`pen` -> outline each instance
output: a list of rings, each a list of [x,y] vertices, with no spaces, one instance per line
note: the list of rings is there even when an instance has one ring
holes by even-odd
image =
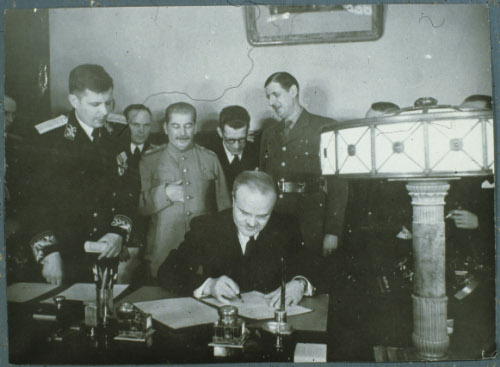
[[[244,301],[240,293],[239,293],[236,295],[239,300],[243,303],[244,303]]]

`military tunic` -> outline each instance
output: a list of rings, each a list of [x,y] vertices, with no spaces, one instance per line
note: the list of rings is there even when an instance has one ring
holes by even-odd
[[[275,211],[296,217],[299,221],[304,242],[307,247],[316,252],[320,251],[324,234],[331,234],[340,236],[342,232],[344,214],[347,201],[348,188],[346,181],[333,177],[322,177],[320,158],[320,139],[322,128],[326,125],[336,122],[331,119],[314,115],[303,109],[295,125],[286,136],[284,132],[284,122],[278,122],[263,131],[260,150],[260,165],[261,169],[272,176],[278,184],[282,182],[305,183],[305,193],[291,193],[281,192],[275,207]]]
[[[134,192],[137,178],[124,174],[128,169],[127,162],[116,155],[115,139],[104,129],[100,129],[100,142],[92,141],[78,122],[74,110],[68,116],[68,123],[59,127],[39,137],[37,153],[42,163],[35,174],[35,184],[32,188],[30,198],[31,217],[29,221],[29,230],[32,234],[31,247],[38,262],[51,252],[60,251],[63,261],[65,280],[70,281],[92,280],[90,269],[92,258],[85,255],[84,248],[85,241],[96,241],[109,232],[122,235],[125,244],[131,232],[133,214],[136,210],[136,196]]]
[[[151,219],[148,230],[145,259],[150,265],[151,274],[155,279],[159,267],[166,258],[171,250],[177,248],[184,238],[185,234],[188,230],[191,219],[199,215],[211,213],[225,209],[231,206],[231,202],[223,172],[215,153],[197,145],[184,151],[179,151],[172,143],[160,148],[153,149],[151,153],[146,153],[140,163],[141,191],[139,210],[142,215],[150,216]],[[181,180],[184,187],[184,202],[171,202],[166,193],[166,186]]]

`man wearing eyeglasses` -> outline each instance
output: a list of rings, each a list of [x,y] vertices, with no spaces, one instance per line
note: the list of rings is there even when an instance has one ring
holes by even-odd
[[[206,147],[216,153],[223,169],[226,179],[229,191],[231,192],[235,178],[241,172],[247,170],[253,170],[257,168],[259,164],[259,154],[257,145],[251,142],[247,141],[250,121],[250,116],[246,109],[237,105],[233,105],[224,108],[220,113],[219,118],[219,124],[217,128],[218,137],[206,143]]]

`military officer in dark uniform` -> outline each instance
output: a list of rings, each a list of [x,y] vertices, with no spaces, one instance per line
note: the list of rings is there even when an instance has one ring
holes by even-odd
[[[39,152],[43,155],[44,164],[37,176],[36,198],[32,204],[31,232],[35,233],[30,244],[36,259],[42,266],[42,274],[46,281],[56,284],[63,282],[86,281],[91,280],[91,260],[85,253],[83,244],[87,241],[96,241],[106,243],[98,259],[118,257],[132,230],[132,214],[136,208],[136,202],[126,175],[128,165],[124,157],[116,154],[115,140],[103,126],[113,106],[113,80],[100,65],[83,64],[72,70],[69,77],[69,100],[74,109],[68,115],[37,125],[37,130],[45,133],[40,138]]]
[[[270,174],[278,184],[280,191],[275,211],[296,217],[299,221],[304,242],[307,248],[318,254],[322,251],[325,256],[338,248],[338,239],[342,231],[348,188],[346,182],[338,178],[322,176],[320,161],[320,134],[324,125],[335,123],[334,120],[309,113],[299,102],[299,86],[297,80],[287,72],[279,72],[271,75],[265,82],[265,92],[271,106],[280,120],[265,129],[262,136],[260,151],[260,168]]]

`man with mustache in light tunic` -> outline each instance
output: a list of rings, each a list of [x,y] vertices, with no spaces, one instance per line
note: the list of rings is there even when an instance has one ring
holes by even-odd
[[[142,215],[151,216],[147,237],[147,244],[145,257],[152,279],[156,280],[158,268],[166,258],[171,250],[176,248],[180,244],[189,228],[189,224],[192,218],[204,214],[213,213],[231,207],[231,202],[222,168],[215,153],[193,143],[195,133],[196,109],[188,103],[180,102],[170,105],[167,109],[163,127],[170,140],[168,144],[152,149],[144,154],[140,164],[141,190],[139,210]]]

